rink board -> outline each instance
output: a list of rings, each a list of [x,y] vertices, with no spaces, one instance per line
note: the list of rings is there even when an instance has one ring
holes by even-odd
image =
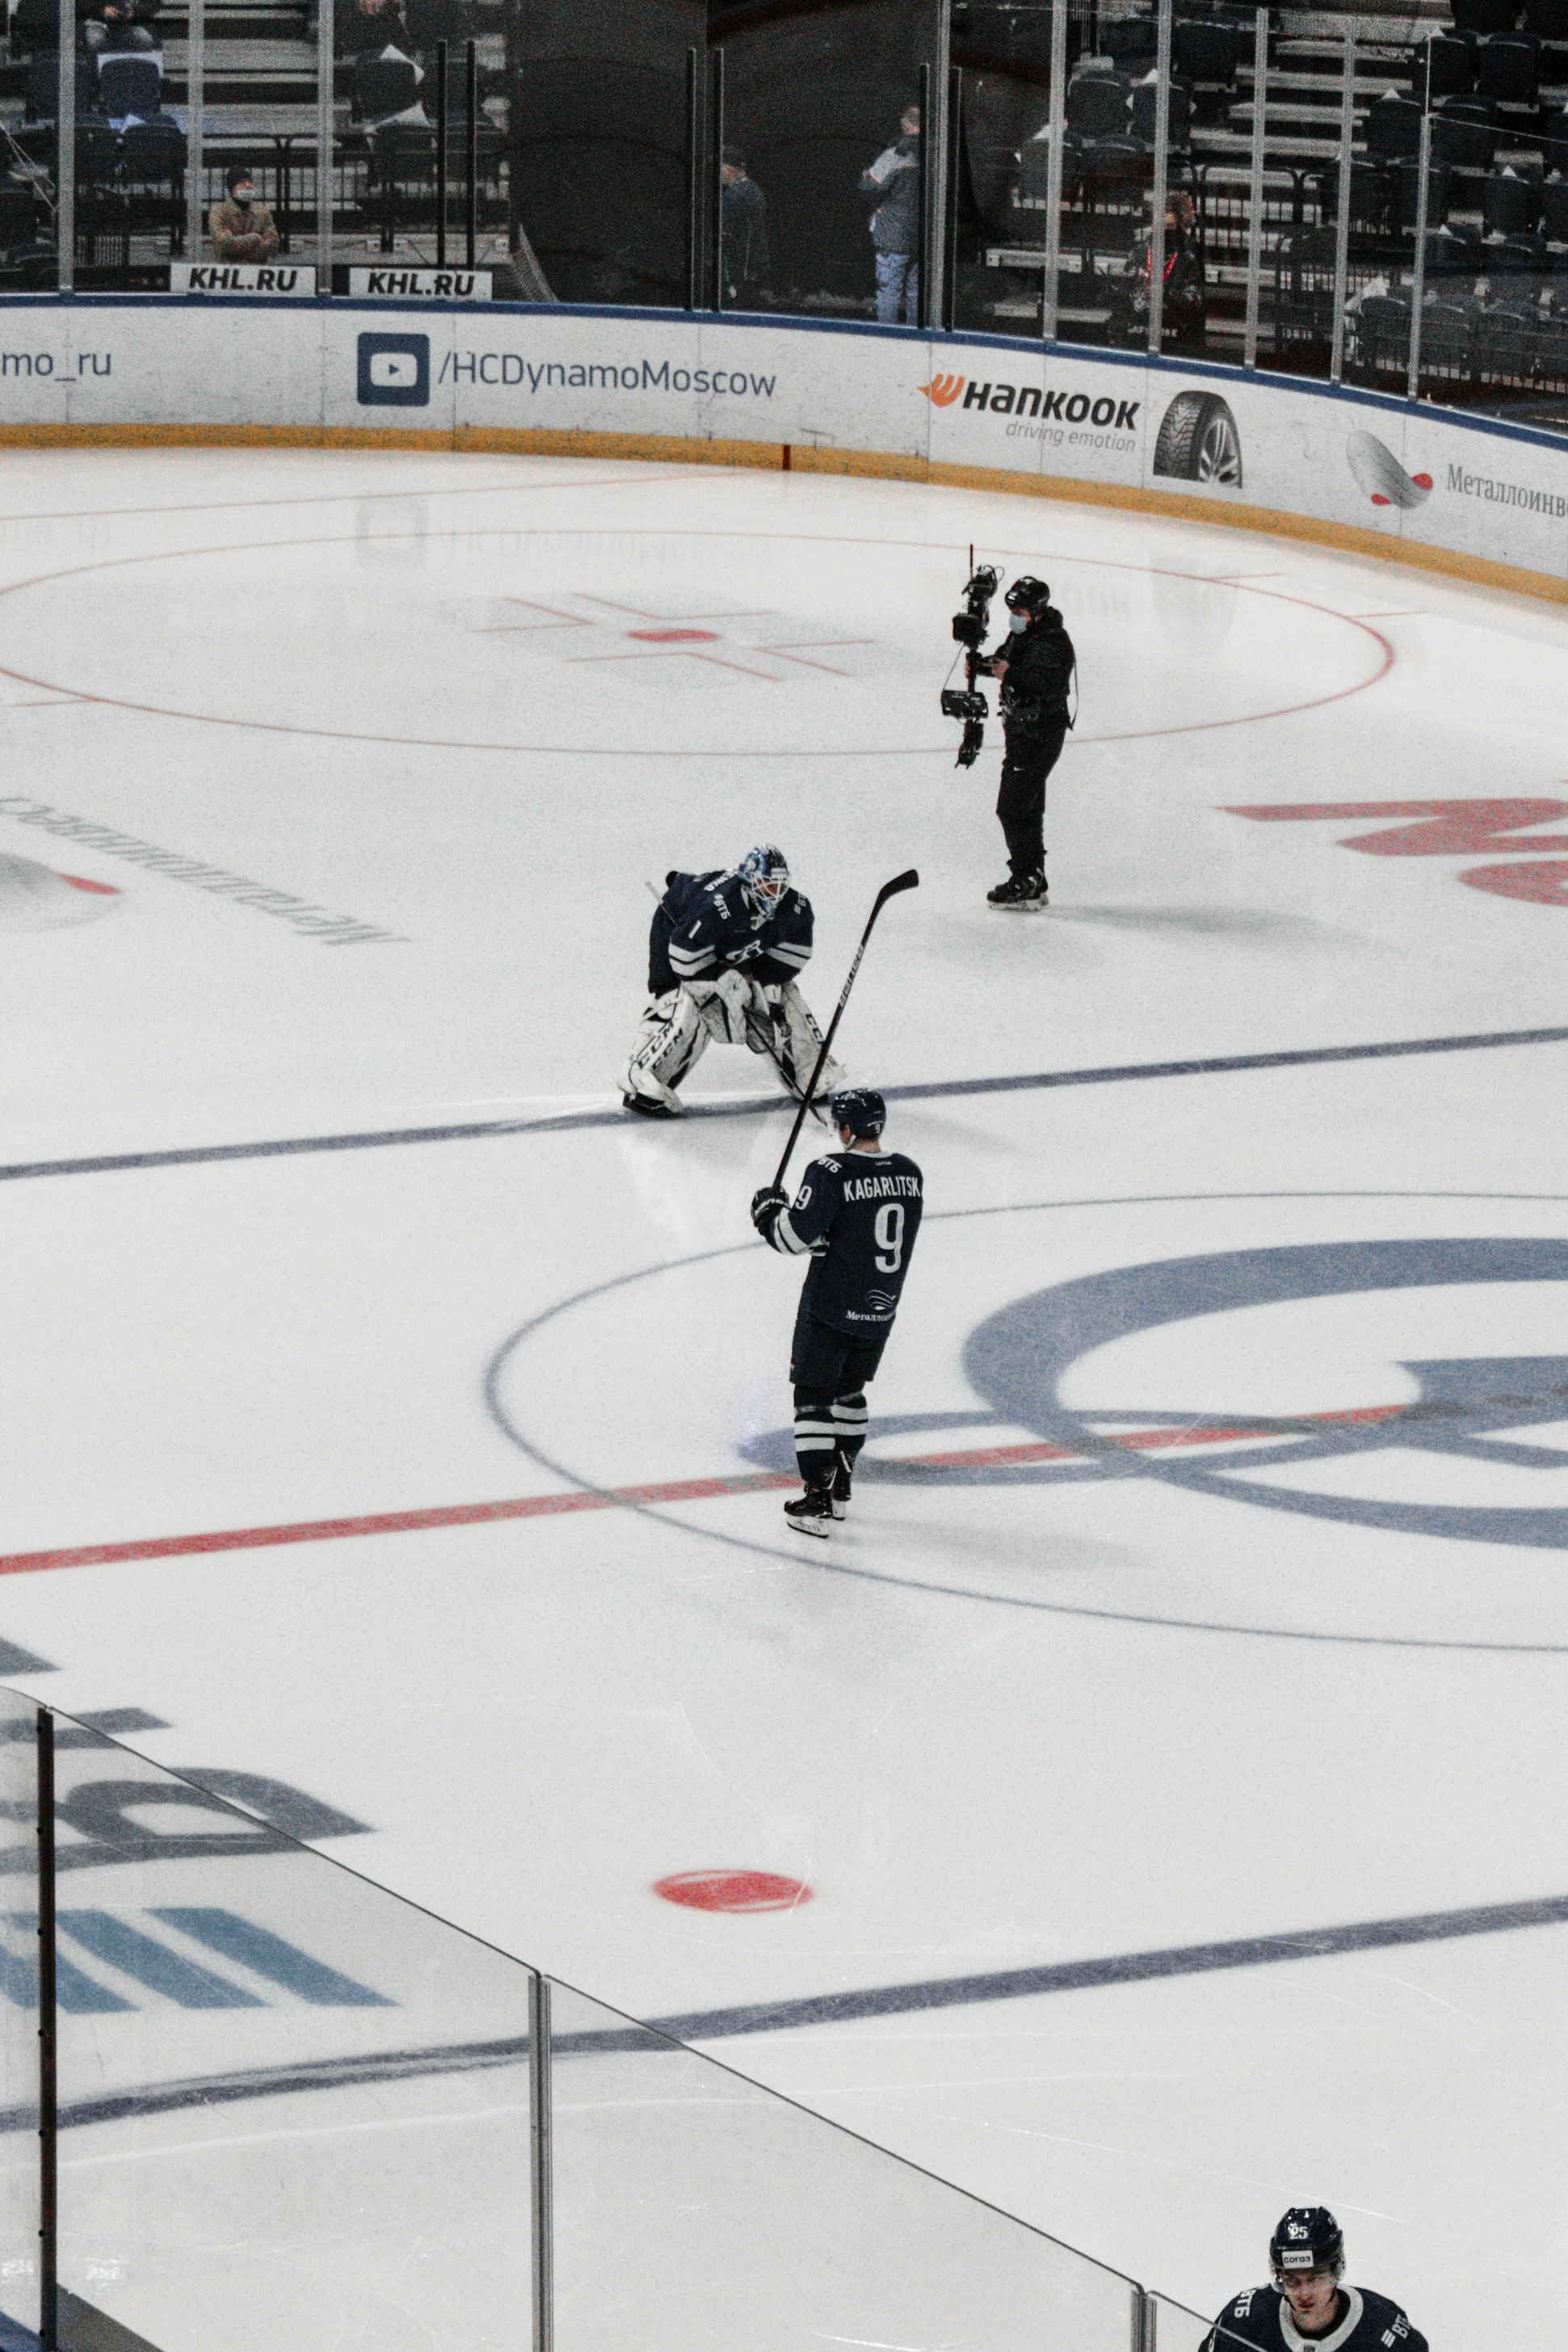
[[[1104,351],[1049,350],[1014,341],[836,323],[715,320],[656,311],[295,301],[92,298],[0,304],[0,439],[14,444],[231,441],[608,454],[830,471],[868,471],[1149,509],[1312,539],[1560,599],[1568,598],[1568,445],[1559,437],[1322,383]],[[1222,402],[1240,478],[1198,481],[1161,457],[1161,426]]]

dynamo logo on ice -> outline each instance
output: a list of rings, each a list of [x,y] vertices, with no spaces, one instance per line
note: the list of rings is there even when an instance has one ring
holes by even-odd
[[[1042,1289],[1000,1308],[970,1334],[963,1365],[982,1409],[874,1417],[865,1475],[901,1483],[1043,1486],[1139,1476],[1243,1504],[1400,1533],[1542,1548],[1568,1548],[1568,1446],[1531,1443],[1522,1433],[1568,1422],[1568,1357],[1474,1356],[1405,1363],[1414,1400],[1288,1415],[1146,1409],[1136,1397],[1080,1410],[1062,1402],[1070,1373],[1092,1352],[1115,1341],[1237,1310],[1416,1289],[1514,1283],[1561,1285],[1568,1311],[1568,1240],[1458,1238],[1307,1244],[1220,1253],[1112,1269]],[[1375,1473],[1346,1476],[1346,1467],[1396,1451],[1406,1496],[1410,1493],[1412,1454],[1437,1457],[1452,1492],[1451,1465],[1475,1465],[1478,1492],[1505,1473],[1544,1474],[1544,1492],[1518,1505],[1402,1500]],[[947,1444],[985,1423],[1032,1433],[1036,1443],[878,1459],[877,1440],[946,1433]],[[747,1443],[747,1458],[784,1470],[793,1465],[792,1432],[781,1429]]]
[[[1424,472],[1411,477],[1381,441],[1363,429],[1349,433],[1346,442],[1346,457],[1354,479],[1374,504],[1411,510],[1422,505],[1434,487],[1432,476]]]
[[[358,400],[361,405],[428,406],[431,387],[430,339],[423,333],[363,333],[358,337]]]

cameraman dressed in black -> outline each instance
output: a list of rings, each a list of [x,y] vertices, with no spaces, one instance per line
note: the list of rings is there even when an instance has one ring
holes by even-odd
[[[1069,697],[1075,667],[1074,651],[1060,612],[1051,605],[1048,586],[1025,574],[1008,589],[1005,601],[1011,617],[1007,643],[976,667],[998,679],[1006,749],[997,810],[1006,840],[1010,877],[988,894],[990,906],[1026,911],[1047,904],[1043,834],[1046,782],[1060,756],[1070,723]]]

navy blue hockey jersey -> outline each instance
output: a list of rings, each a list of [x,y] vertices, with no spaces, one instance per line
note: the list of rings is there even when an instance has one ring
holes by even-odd
[[[1254,2352],[1428,2352],[1427,2342],[1396,2303],[1370,2290],[1345,2285],[1339,2287],[1340,2308],[1333,2329],[1312,2336],[1298,2329],[1287,2296],[1273,2284],[1246,2290],[1225,2307],[1206,2343],[1203,2352],[1244,2352],[1244,2347],[1254,2347]]]
[[[766,1238],[780,1253],[813,1256],[800,1302],[804,1312],[844,1332],[870,1334],[886,1329],[893,1323],[923,1212],[923,1178],[917,1164],[902,1153],[842,1151],[810,1163],[794,1202],[774,1220]]]
[[[715,871],[695,874],[674,871],[666,876],[666,890],[653,917],[650,942],[649,992],[656,999],[687,981],[716,978],[724,969],[738,968],[761,985],[783,985],[795,979],[811,955],[814,919],[810,901],[791,887],[771,912],[758,912],[747,898],[734,872]]]

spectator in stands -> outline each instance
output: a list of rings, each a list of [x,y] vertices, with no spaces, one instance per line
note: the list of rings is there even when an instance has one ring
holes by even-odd
[[[758,308],[766,294],[771,276],[768,242],[766,197],[747,173],[744,157],[737,147],[726,145],[721,161],[722,206],[721,270],[724,305],[743,310]]]
[[[257,197],[254,174],[248,166],[235,165],[225,173],[226,200],[211,211],[210,225],[214,258],[221,262],[261,263],[272,259],[279,251],[280,238],[269,210]]]
[[[154,51],[158,44],[148,27],[158,15],[159,0],[88,0],[84,7],[78,0],[79,39],[89,55]]]
[[[1192,197],[1182,190],[1170,190],[1166,202],[1162,342],[1183,347],[1202,347],[1205,331],[1203,268],[1193,232],[1195,208]],[[1133,248],[1126,275],[1121,282],[1121,328],[1125,340],[1136,346],[1147,340],[1154,242],[1151,225]]]
[[[883,323],[919,323],[919,264],[921,243],[921,114],[918,105],[910,105],[901,118],[901,136],[860,176],[861,194],[877,201],[870,223],[876,273],[876,316]]]

